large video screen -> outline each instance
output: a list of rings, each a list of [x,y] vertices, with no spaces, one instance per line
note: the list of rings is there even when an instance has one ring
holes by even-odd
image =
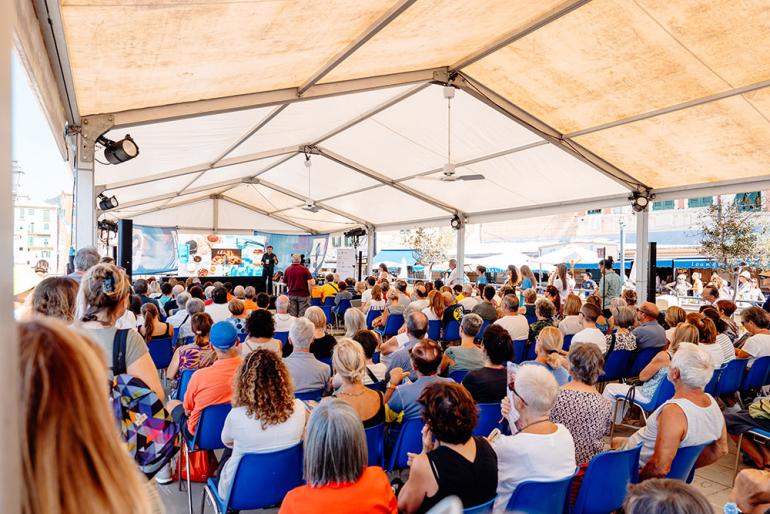
[[[178,246],[178,275],[203,277],[210,276],[262,276],[262,270],[261,259],[265,249],[265,236],[252,236],[209,234],[197,234],[180,232]]]
[[[132,274],[137,275],[143,275],[161,273],[176,272],[178,268],[177,253],[177,232],[176,228],[160,227],[151,227],[134,224],[132,236]]]

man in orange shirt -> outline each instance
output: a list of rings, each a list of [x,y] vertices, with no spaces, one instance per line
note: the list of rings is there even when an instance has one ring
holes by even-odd
[[[217,359],[211,366],[197,370],[191,377],[182,405],[174,408],[171,414],[174,420],[187,437],[191,438],[195,432],[202,410],[211,405],[230,403],[232,396],[232,388],[233,378],[241,362],[240,354],[237,348],[238,336],[235,326],[227,321],[222,321],[214,324],[209,332],[210,343],[217,355]]]

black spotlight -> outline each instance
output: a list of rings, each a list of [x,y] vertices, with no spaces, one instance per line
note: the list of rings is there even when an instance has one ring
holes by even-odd
[[[107,161],[111,164],[119,164],[135,158],[139,153],[139,148],[128,133],[124,138],[116,142],[108,139],[101,135],[96,141],[104,146],[104,155]]]
[[[462,223],[460,217],[456,215],[452,218],[452,219],[450,223],[452,228],[456,230],[458,230],[462,227]]]
[[[632,209],[636,212],[642,212],[647,209],[653,196],[648,192],[634,192],[632,196],[628,199],[632,201]]]
[[[103,194],[99,194],[97,198],[98,203],[100,210],[104,211],[116,208],[120,205],[119,204],[115,196],[108,197]]]

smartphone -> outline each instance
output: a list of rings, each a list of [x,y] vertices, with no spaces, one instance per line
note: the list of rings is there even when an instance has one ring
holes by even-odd
[[[501,431],[497,428],[494,428],[487,438],[490,443],[494,443],[497,438],[501,435]]]

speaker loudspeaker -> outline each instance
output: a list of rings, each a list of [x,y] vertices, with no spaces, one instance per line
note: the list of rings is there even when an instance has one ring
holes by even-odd
[[[132,259],[133,225],[133,221],[129,219],[123,219],[118,221],[118,234],[117,257],[117,265],[125,269],[126,272],[129,277],[132,275]]]

